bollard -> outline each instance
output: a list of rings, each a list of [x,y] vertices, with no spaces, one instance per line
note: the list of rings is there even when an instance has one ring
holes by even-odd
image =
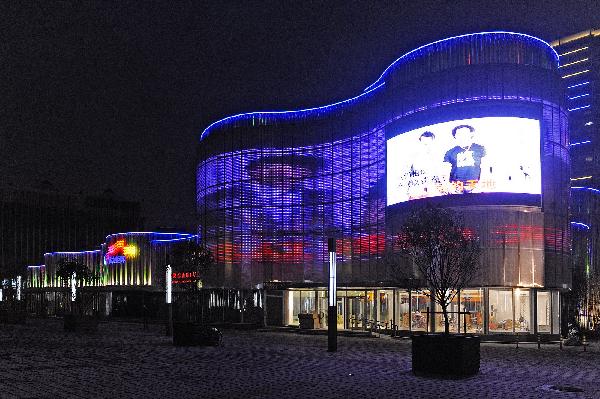
[[[539,350],[541,348],[540,335],[541,334],[537,334],[537,344]]]
[[[587,336],[583,335],[582,343],[583,347],[583,351],[586,352],[587,343],[586,338],[586,337]]]
[[[563,350],[563,338],[561,335],[559,339],[560,346],[560,350]]]
[[[519,349],[519,336],[517,333],[516,338],[516,349]]]

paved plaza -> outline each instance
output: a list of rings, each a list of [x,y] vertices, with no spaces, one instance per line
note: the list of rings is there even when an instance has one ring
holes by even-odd
[[[7,398],[230,398],[548,398],[600,398],[600,347],[591,344],[585,353],[582,348],[569,347],[561,351],[557,345],[546,345],[539,349],[533,344],[525,344],[516,349],[514,345],[498,344],[482,344],[481,371],[478,376],[463,380],[440,380],[416,377],[411,374],[410,341],[385,338],[340,337],[338,353],[326,353],[326,336],[302,335],[292,333],[224,331],[223,347],[173,348],[161,325],[150,325],[146,331],[142,324],[114,322],[100,324],[98,333],[91,335],[76,335],[63,332],[61,320],[29,320],[26,326],[0,325],[0,398]],[[584,392],[562,392],[551,389],[552,385],[578,387]]]

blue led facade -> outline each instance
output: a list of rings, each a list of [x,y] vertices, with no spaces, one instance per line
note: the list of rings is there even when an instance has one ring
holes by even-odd
[[[569,218],[569,137],[567,113],[556,53],[547,43],[527,35],[504,32],[488,32],[450,38],[423,46],[397,59],[359,96],[327,106],[288,112],[259,112],[237,115],[214,122],[202,132],[198,149],[197,188],[198,235],[215,254],[218,266],[207,282],[207,286],[237,288],[263,287],[275,294],[266,317],[268,324],[297,324],[297,312],[314,313],[321,328],[325,325],[320,313],[326,307],[327,239],[334,236],[337,246],[338,315],[344,328],[368,328],[367,320],[372,318],[408,331],[436,331],[437,316],[431,315],[429,328],[419,316],[432,306],[421,293],[408,289],[419,279],[410,263],[397,256],[396,236],[405,217],[413,208],[430,202],[460,210],[469,229],[479,236],[482,244],[482,272],[457,301],[453,311],[468,309],[473,312],[467,331],[486,334],[539,332],[557,334],[560,324],[560,294],[570,287],[571,230],[584,230],[585,219],[571,225]],[[388,203],[388,142],[398,135],[443,123],[490,117],[533,120],[539,128],[539,145],[529,149],[540,154],[541,187],[538,191],[486,192],[439,196]],[[412,283],[394,277],[392,263],[407,271]],[[571,145],[588,144],[584,139]]]
[[[539,272],[526,282],[517,277],[499,281],[492,272],[480,283],[488,285],[562,286],[569,254],[568,188],[569,168],[567,121],[558,72],[558,55],[547,43],[527,35],[505,32],[487,32],[445,39],[416,49],[399,58],[361,95],[327,106],[295,111],[260,112],[236,115],[213,123],[201,133],[197,179],[198,233],[214,252],[220,267],[213,284],[247,288],[268,281],[283,281],[295,283],[317,283],[326,281],[326,237],[336,237],[338,242],[339,282],[352,285],[369,284],[389,280],[387,255],[393,251],[394,231],[407,208],[386,206],[386,140],[398,132],[425,125],[468,117],[511,116],[538,119],[541,125],[542,196],[481,195],[473,200],[441,200],[449,206],[497,205],[497,219],[481,211],[471,223],[485,239],[490,236],[489,261],[497,262],[498,233],[524,235],[541,232],[532,257]],[[553,273],[544,273],[544,263],[557,265]],[[520,242],[511,242],[515,251],[523,251]],[[515,222],[501,224],[501,218]],[[493,220],[498,222],[485,224],[481,220]],[[517,266],[515,275],[523,276]]]

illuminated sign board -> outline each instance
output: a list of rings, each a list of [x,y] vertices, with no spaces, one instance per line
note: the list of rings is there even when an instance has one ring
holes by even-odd
[[[109,246],[104,258],[106,264],[125,263],[127,259],[132,259],[137,257],[139,252],[138,247],[134,245],[127,245],[125,239],[118,239],[115,243]]]
[[[539,120],[514,117],[485,117],[450,121],[426,126],[397,135],[387,141],[387,206],[416,199],[472,193],[508,193],[541,194],[540,129]]]
[[[173,272],[172,275],[172,283],[175,284],[196,283],[198,280],[198,273],[196,272]]]

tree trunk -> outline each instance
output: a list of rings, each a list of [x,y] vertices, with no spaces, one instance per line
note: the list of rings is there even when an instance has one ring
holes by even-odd
[[[444,320],[445,334],[448,335],[449,335],[450,331],[449,326],[449,322],[447,308],[447,304],[443,304],[445,305],[442,305],[442,309]]]

